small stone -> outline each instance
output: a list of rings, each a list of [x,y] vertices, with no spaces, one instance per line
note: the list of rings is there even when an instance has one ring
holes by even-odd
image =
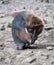
[[[52,27],[45,27],[45,30],[49,31],[47,30],[52,30],[54,28]]]
[[[54,19],[54,16],[53,17]]]
[[[39,10],[39,7],[37,7],[36,10]]]
[[[48,60],[50,56],[50,55],[46,55],[47,57]]]
[[[47,0],[45,1],[49,3],[49,0]]]
[[[2,25],[1,27],[1,31],[5,30],[5,25]]]
[[[54,65],[54,61],[52,61],[51,64]]]
[[[0,16],[0,18],[3,18],[5,16]]]
[[[5,45],[3,45],[5,44],[1,42],[0,45],[0,50],[3,50]]]
[[[2,3],[3,4],[8,4],[9,2],[9,0],[3,0]]]
[[[37,58],[31,57],[29,57],[22,61],[22,63],[28,62],[26,63],[32,63],[37,60],[35,59]]]
[[[4,51],[10,54],[10,55],[14,55],[15,54],[15,50],[12,48],[4,48]]]
[[[0,52],[0,61],[3,61],[5,57],[4,58],[4,53],[2,52]]]
[[[45,19],[43,19],[44,23],[47,24],[47,20]]]
[[[42,51],[38,51],[37,53],[36,51],[36,57],[41,56],[41,55],[43,52]]]
[[[44,16],[48,17],[50,15],[47,14]]]
[[[42,65],[40,63],[34,62],[30,65]]]
[[[11,59],[10,58],[6,58],[5,60],[5,64],[10,64],[11,63]]]
[[[50,46],[46,47],[47,50],[53,50],[54,48],[54,47]]]
[[[48,63],[43,63],[43,65],[51,65],[51,63],[47,62]]]
[[[23,7],[23,9],[26,9],[26,7]]]
[[[43,2],[43,0],[40,1]]]
[[[12,27],[12,24],[10,23],[8,23],[7,27],[10,28]]]
[[[3,47],[4,45],[4,43],[0,43],[0,47]]]

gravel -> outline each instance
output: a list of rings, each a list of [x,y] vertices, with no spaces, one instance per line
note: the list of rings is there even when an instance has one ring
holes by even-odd
[[[53,0],[49,0],[50,2],[48,3],[44,2],[46,1],[42,2],[39,0],[0,0],[0,65],[54,65],[54,2]],[[14,18],[11,16],[7,16],[5,15],[12,11],[18,10],[22,10],[20,9],[24,9],[28,10],[26,9],[33,10],[35,13],[36,14],[43,18],[43,19],[45,23],[44,29],[42,33],[39,35],[38,39],[34,44],[33,46],[35,46],[30,48],[31,49],[20,50],[16,50],[16,47],[18,46],[16,46],[12,36],[11,25],[12,27],[12,22]]]

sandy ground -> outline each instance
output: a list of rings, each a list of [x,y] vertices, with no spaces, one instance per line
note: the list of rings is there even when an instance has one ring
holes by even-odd
[[[0,1],[0,65],[54,65],[54,3],[51,3],[41,2],[38,0],[39,1],[35,0],[12,0],[8,2],[6,0],[5,4],[3,1]],[[25,8],[31,10],[32,10],[37,14],[44,19],[45,24],[43,32],[39,35],[38,39],[34,44],[32,47],[33,48],[22,50],[16,50],[16,46],[14,42],[12,37],[11,24],[14,18],[11,16],[9,16],[5,17],[5,15],[9,12],[16,10],[21,10],[22,9]]]

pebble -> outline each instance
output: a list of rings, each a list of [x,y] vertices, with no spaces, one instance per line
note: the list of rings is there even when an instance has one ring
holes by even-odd
[[[3,52],[0,52],[0,61],[2,61],[6,58],[5,57]]]
[[[5,16],[0,16],[0,18],[3,18]]]
[[[52,61],[51,64],[54,65],[54,61]]]
[[[47,24],[47,20],[45,19],[43,19],[44,23]]]
[[[1,27],[1,31],[5,30],[5,25],[2,25]]]
[[[4,43],[0,43],[0,47],[3,47],[4,45]]]
[[[12,24],[10,23],[8,23],[7,27],[10,28],[12,27]]]
[[[30,65],[42,65],[40,63],[34,62]]]
[[[39,7],[37,7],[36,10],[39,10]]]
[[[5,64],[11,64],[11,59],[10,58],[6,58],[5,60]]]
[[[0,50],[3,50],[5,46],[4,43],[0,42]]]
[[[3,4],[8,4],[9,2],[9,0],[3,0],[2,3]]]
[[[12,55],[14,55],[15,54],[15,50],[12,48],[4,48],[4,51]]]
[[[48,30],[46,31],[54,29],[54,27],[45,27],[45,30]]]
[[[23,7],[23,9],[26,9],[26,7]]]
[[[52,65],[49,63],[43,63],[43,65]]]
[[[47,50],[53,50],[54,48],[54,47],[50,46],[46,47]]]
[[[23,63],[28,62],[26,63],[31,63],[37,60],[36,59],[35,57],[29,57],[25,59],[21,62]]]

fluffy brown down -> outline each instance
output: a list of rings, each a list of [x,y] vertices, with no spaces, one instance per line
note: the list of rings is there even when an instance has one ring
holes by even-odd
[[[26,24],[29,28],[28,31],[29,33],[24,32],[26,31],[19,30],[21,31],[16,31],[16,35],[20,40],[24,42],[29,42],[27,41],[31,40],[32,37],[32,33],[35,28],[37,31],[37,35],[38,35],[43,31],[44,25],[44,21],[38,16],[33,13],[32,13],[26,16]],[[15,13],[17,14],[17,12],[14,12],[14,13],[11,14],[14,15],[15,15]],[[21,12],[21,11],[20,10],[20,12]],[[19,13],[19,12],[18,11],[18,13]]]

